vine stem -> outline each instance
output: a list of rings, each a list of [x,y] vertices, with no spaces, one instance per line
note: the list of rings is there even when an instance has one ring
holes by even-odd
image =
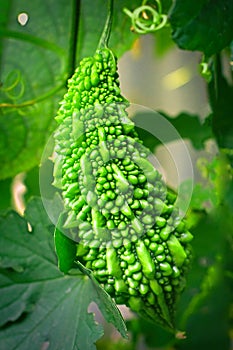
[[[103,31],[97,49],[106,48],[108,45],[108,43],[110,35],[112,23],[113,11],[113,0],[108,0],[108,10],[107,17]]]
[[[215,72],[214,76],[215,80],[214,83],[215,93],[215,97],[216,101],[217,101],[219,94],[221,82],[222,76],[222,67],[221,58],[220,54],[216,54],[214,64],[214,68]]]
[[[212,108],[213,112],[214,112],[216,107],[219,96],[220,88],[220,84],[222,75],[221,58],[219,54],[217,54],[213,57],[212,74],[212,78],[209,82],[208,85],[208,89],[210,104]],[[212,125],[212,130],[213,128],[213,123]]]
[[[80,18],[80,0],[73,0],[72,12],[71,29],[70,44],[68,62],[68,77],[72,76],[76,67],[76,55],[77,43],[78,33]]]

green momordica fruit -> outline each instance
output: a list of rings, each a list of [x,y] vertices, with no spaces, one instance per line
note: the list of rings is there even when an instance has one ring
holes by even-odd
[[[126,110],[130,103],[121,96],[118,79],[116,59],[111,50],[104,48],[98,50],[93,57],[84,58],[68,83],[68,91],[64,97],[56,119],[59,124],[55,137],[55,148],[54,185],[61,189],[68,216],[63,228],[71,228],[72,237],[77,243],[77,260],[92,271],[95,277],[118,304],[125,304],[142,316],[170,328],[174,328],[174,306],[185,284],[185,273],[190,263],[190,248],[189,243],[192,237],[174,206],[176,196],[166,189],[160,175],[147,158],[150,153],[139,138],[133,122],[129,118]]]

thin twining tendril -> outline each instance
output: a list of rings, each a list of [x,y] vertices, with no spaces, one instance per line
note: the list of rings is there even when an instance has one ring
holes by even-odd
[[[16,69],[14,69],[8,74],[5,80],[4,84],[2,84],[1,89],[2,93],[3,91],[7,97],[12,100],[16,100],[20,98],[24,95],[25,87],[20,70]]]
[[[140,34],[145,34],[154,32],[162,28],[166,25],[167,21],[167,15],[163,14],[162,13],[162,8],[160,0],[155,0],[157,6],[157,10],[151,6],[146,4],[147,1],[143,1],[143,4],[132,12],[126,8],[123,9],[124,13],[128,15],[131,19],[132,25],[132,30]]]
[[[3,102],[2,104],[0,101],[0,108],[21,108],[35,105],[37,103],[41,102],[54,95],[65,87],[65,82],[62,82],[62,83],[49,90],[49,91],[39,96],[34,99],[25,101],[21,103],[15,104],[17,103],[7,103]]]

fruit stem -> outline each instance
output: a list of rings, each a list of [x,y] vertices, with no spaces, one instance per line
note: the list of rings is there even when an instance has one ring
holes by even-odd
[[[107,17],[103,31],[98,45],[98,49],[102,48],[106,48],[108,46],[108,42],[110,35],[112,23],[113,11],[113,0],[108,0],[108,10]]]

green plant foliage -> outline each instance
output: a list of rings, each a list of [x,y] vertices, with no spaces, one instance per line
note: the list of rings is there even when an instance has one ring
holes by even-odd
[[[108,295],[98,286],[93,278],[86,277],[82,273],[77,271],[75,275],[65,276],[58,270],[53,241],[53,227],[44,210],[40,199],[35,198],[29,202],[25,219],[12,211],[0,219],[0,229],[1,233],[0,242],[0,306],[1,310],[0,321],[0,348],[6,350],[15,348],[24,350],[29,349],[32,343],[35,349],[48,345],[53,349],[58,349],[61,343],[63,348],[72,349],[82,348],[95,349],[94,343],[103,333],[102,329],[95,321],[92,314],[87,312],[89,304],[93,301],[97,303],[107,320],[114,323],[121,333],[126,337],[125,327],[119,312]],[[27,222],[29,220],[32,230],[28,231]]]
[[[193,267],[190,272],[188,283],[188,287],[184,293],[180,305],[182,308],[181,325],[187,329],[187,338],[183,343],[179,345],[178,349],[196,349],[197,347],[204,350],[207,346],[211,346],[211,349],[230,349],[229,326],[230,328],[228,313],[229,306],[232,302],[232,280],[227,275],[226,271],[232,267],[232,249],[231,245],[232,235],[232,221],[225,224],[223,223],[221,214],[213,212],[209,215],[205,215],[193,231],[195,238],[193,242],[194,256]],[[191,336],[194,329],[196,337]],[[201,329],[205,323],[205,330]],[[232,220],[232,215],[228,218]]]
[[[72,6],[64,6],[65,2],[59,2],[59,6],[53,6],[52,1],[41,4],[37,1],[30,3],[26,1],[9,1],[10,6],[5,14],[5,21],[1,22],[0,33],[1,48],[0,57],[1,70],[0,111],[1,138],[0,157],[2,166],[0,177],[5,178],[29,169],[39,163],[42,151],[47,138],[53,130],[53,121],[52,117],[57,104],[57,98],[63,90],[67,65],[66,53],[69,49],[69,25],[66,33],[62,30],[71,14]],[[24,11],[29,16],[27,26],[21,26],[17,20],[17,16]],[[0,3],[0,13],[5,7],[5,2]],[[50,14],[53,7],[54,21]],[[7,155],[4,149],[8,150]]]
[[[60,1],[51,0],[42,3],[38,0],[32,2],[11,0],[7,2],[1,1],[0,6],[0,72],[0,156],[1,166],[0,179],[13,176],[20,172],[29,170],[39,164],[44,145],[54,129],[54,119],[59,101],[64,94],[67,78],[72,74],[74,67],[82,57],[91,54],[95,51],[106,16],[106,2],[102,0],[96,0],[94,7],[92,0],[78,1],[74,0]],[[115,14],[113,26],[115,34],[111,35],[111,44],[117,54],[121,54],[131,46],[137,36],[123,29],[127,26],[126,19],[121,14],[123,5],[116,1]],[[22,27],[17,20],[17,16],[25,12],[28,16],[28,23]],[[78,30],[78,36],[70,35]]]
[[[176,0],[170,14],[170,19],[173,31],[173,39],[181,49],[202,51],[206,56],[210,56],[220,51],[228,45],[229,45],[232,40],[233,26],[233,4],[231,0],[218,0],[214,1],[202,0],[192,2],[188,0]]]
[[[232,202],[227,199],[232,197],[232,175],[229,171],[229,160],[223,155],[214,158],[211,162],[206,162],[200,168],[204,178],[208,180],[207,184],[201,187],[198,183],[194,191],[194,198],[190,204],[190,216],[195,216],[196,212],[201,211],[202,213],[192,230],[194,235],[193,246],[194,255],[193,266],[190,272],[188,280],[187,288],[182,296],[178,316],[180,315],[180,327],[185,327],[187,330],[187,339],[177,349],[184,349],[188,348],[193,349],[199,347],[204,350],[207,345],[216,350],[220,348],[228,350],[230,347],[230,338],[229,334],[230,322],[228,311],[232,304],[232,287],[233,287],[231,271],[233,266],[232,253],[233,225]],[[197,337],[190,336],[194,330],[195,330]],[[206,199],[212,204],[206,207]],[[202,324],[205,324],[205,331],[201,330]],[[208,190],[212,190],[212,194],[207,195]],[[209,335],[214,331],[214,338]]]
[[[29,198],[28,199],[33,196],[40,196],[40,192],[39,177],[39,167],[36,166],[26,173],[26,175],[24,179],[24,183],[26,187],[27,191],[26,195],[25,193],[25,198]],[[49,162],[46,164],[48,164],[47,169],[49,165]],[[48,173],[49,175],[49,170]]]
[[[133,319],[129,321],[126,323],[128,328],[132,335],[134,347],[136,347],[136,345],[141,337],[143,337],[144,341],[147,346],[152,348],[156,346],[157,347],[162,348],[168,344],[173,344],[174,342],[174,336],[167,332],[163,329],[162,328],[151,323],[141,318],[136,318],[138,319]]]
[[[213,110],[212,123],[213,132],[215,135],[219,147],[227,149],[233,149],[233,117],[232,119],[233,111],[233,104],[226,104],[225,101],[228,100],[229,101],[233,99],[233,82],[227,80],[223,73],[223,70],[221,62],[221,57],[217,55],[214,68],[216,76],[216,81],[211,80],[209,84],[209,90],[210,102]]]
[[[77,53],[77,58],[76,63],[77,65],[82,58],[92,55],[95,51],[106,20],[107,11],[106,0],[95,0],[95,7],[92,0],[83,0],[81,3],[81,13],[80,30],[78,38]],[[119,57],[127,50],[131,47],[134,41],[138,36],[130,31],[130,23],[127,18],[123,13],[123,7],[132,7],[132,0],[125,0],[123,1],[114,1],[114,16],[112,26],[111,36],[109,41],[109,45],[113,50],[115,54]],[[135,7],[139,6],[141,2],[140,0],[133,0],[133,6]]]
[[[56,253],[58,258],[58,266],[61,271],[65,273],[69,273],[69,271],[73,268],[77,267],[74,263],[76,255],[77,248],[75,242],[68,238],[68,236],[66,232],[62,232],[59,228],[63,223],[63,219],[64,215],[62,214],[61,214],[58,220],[57,225],[55,229],[54,236]]]
[[[0,208],[0,212],[6,210],[6,209],[11,207],[12,203],[11,202],[11,190],[12,180],[13,179],[9,178],[8,179],[0,181],[0,191],[1,195]]]
[[[177,137],[188,140],[190,140],[194,148],[198,149],[196,150],[204,149],[205,145],[205,141],[211,139],[213,135],[210,126],[210,119],[208,116],[203,123],[200,120],[199,116],[183,112],[175,117],[171,117],[162,112],[159,113],[174,126],[178,133],[172,133],[168,131],[166,133],[166,142],[175,141]],[[161,143],[153,134],[146,130],[156,130],[156,119],[153,127],[149,123],[153,117],[154,113],[147,112],[149,113],[138,113],[134,116],[134,120],[138,134],[144,140],[144,144],[152,151]],[[151,115],[151,119],[146,117]],[[147,120],[149,124],[145,124]],[[156,134],[156,132],[153,133]]]

